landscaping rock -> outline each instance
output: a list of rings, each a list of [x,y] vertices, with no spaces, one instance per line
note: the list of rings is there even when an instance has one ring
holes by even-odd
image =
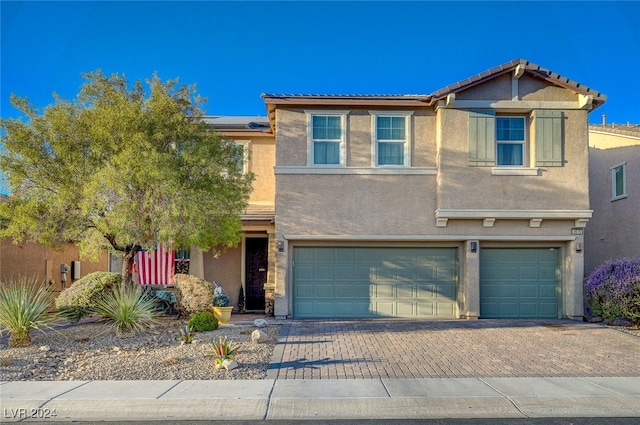
[[[228,359],[225,359],[222,365],[225,369],[230,371],[239,367],[238,363],[234,360]]]
[[[268,336],[264,333],[257,329],[252,332],[251,337],[252,341],[255,343],[264,343],[268,341],[269,340]]]
[[[263,319],[255,319],[254,321],[254,325],[259,328],[265,327],[269,325],[269,323],[267,320]]]
[[[603,322],[603,318],[598,316],[594,316],[590,318],[589,317],[589,322],[592,323],[599,323]]]
[[[629,327],[631,326],[631,322],[623,318],[619,318],[611,322],[611,326]]]

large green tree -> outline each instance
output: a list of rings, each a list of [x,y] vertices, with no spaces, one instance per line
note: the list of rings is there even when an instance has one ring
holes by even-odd
[[[181,85],[177,80],[161,81],[156,74],[144,84],[140,80],[130,85],[123,76],[95,71],[84,75],[85,82],[74,100],[66,100],[54,95],[55,102],[39,111],[27,99],[12,96],[12,104],[25,114],[21,119],[0,119],[1,135],[0,167],[10,187],[10,197],[0,207],[0,215],[7,221],[0,234],[18,240],[31,240],[50,246],[71,242],[78,245],[83,256],[95,258],[104,248],[123,252],[123,280],[126,285],[132,283],[132,266],[136,252],[142,248],[154,249],[159,242],[186,247],[193,245],[206,249],[233,246],[239,242],[241,229],[240,213],[246,208],[253,176],[242,173],[236,148],[232,143],[220,137],[202,122],[204,100],[197,95],[194,86]]]

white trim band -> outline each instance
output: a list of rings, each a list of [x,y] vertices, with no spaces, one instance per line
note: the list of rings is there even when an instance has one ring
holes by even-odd
[[[275,174],[331,174],[354,175],[437,175],[437,167],[386,167],[382,168],[366,167],[326,167],[314,166],[310,167],[302,166],[278,166],[274,168]]]

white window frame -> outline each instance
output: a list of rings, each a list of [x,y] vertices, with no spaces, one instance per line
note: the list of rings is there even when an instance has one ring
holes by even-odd
[[[371,162],[374,167],[404,168],[411,167],[412,130],[412,122],[411,118],[414,113],[413,111],[368,111],[372,118],[371,122],[372,128],[372,153]],[[379,141],[377,135],[377,119],[380,117],[405,117],[405,136],[404,140],[385,140]],[[378,164],[378,142],[385,143],[404,143],[404,156],[402,165],[390,164]]]
[[[611,201],[615,201],[620,199],[627,198],[627,173],[626,169],[627,161],[616,165],[610,168],[611,170],[611,182],[612,194]],[[622,169],[622,193],[617,195],[616,191],[616,172],[618,169]]]
[[[250,141],[246,140],[232,140],[234,141],[232,143],[236,146],[241,146],[243,150],[243,153],[242,174],[247,174],[249,171],[249,151]]]
[[[307,166],[312,167],[346,167],[346,152],[347,130],[347,116],[350,111],[322,110],[304,110],[307,117]],[[340,139],[333,139],[327,140],[323,139],[313,140],[313,116],[336,116],[340,117],[341,129],[341,135]],[[339,164],[316,164],[314,156],[315,151],[314,146],[314,142],[339,142]]]
[[[528,167],[528,156],[527,154],[529,145],[527,139],[527,129],[528,121],[526,116],[520,115],[502,115],[496,114],[495,119],[495,127],[496,131],[495,140],[495,167],[504,167],[519,168]],[[521,119],[523,122],[523,140],[498,140],[498,121],[505,118],[512,119]],[[522,145],[522,164],[518,165],[508,164],[499,164],[499,159],[498,148],[500,144],[506,144],[515,145],[519,144]]]

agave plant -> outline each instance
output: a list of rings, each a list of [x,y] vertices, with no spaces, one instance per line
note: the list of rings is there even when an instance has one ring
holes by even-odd
[[[125,334],[134,333],[142,333],[155,324],[159,315],[155,301],[151,298],[147,297],[143,292],[136,288],[113,288],[105,297],[96,302],[95,306],[91,309],[93,313],[111,321],[117,333]]]
[[[219,342],[212,342],[212,348],[214,360],[217,365],[222,365],[226,359],[234,359],[235,355],[238,351],[238,347],[232,347],[232,341],[229,341],[227,337],[221,337],[219,338]]]
[[[178,334],[178,338],[185,344],[191,344],[196,333],[196,331],[188,325],[180,329],[180,333]]]
[[[57,317],[52,314],[48,313],[50,302],[50,294],[45,286],[41,285],[35,278],[21,278],[16,281],[12,280],[0,283],[0,335],[7,331],[10,335],[9,344],[13,346],[27,345],[31,343],[30,331],[35,329],[42,331],[46,328],[50,328],[49,324]]]

